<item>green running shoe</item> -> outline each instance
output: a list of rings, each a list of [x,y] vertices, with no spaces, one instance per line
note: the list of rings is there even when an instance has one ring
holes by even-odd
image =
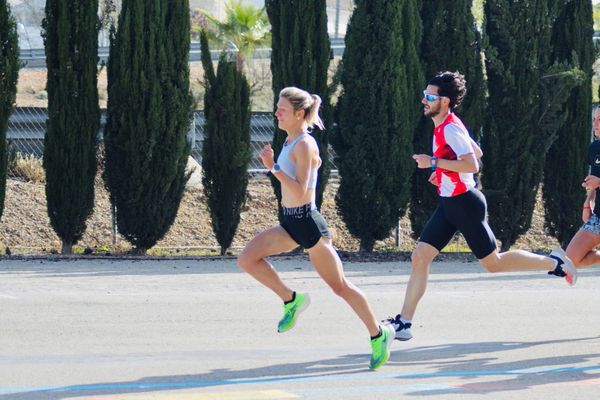
[[[293,328],[295,325],[299,314],[305,310],[309,306],[310,302],[310,298],[308,294],[304,294],[296,293],[294,302],[289,303],[284,305],[284,314],[282,318],[278,324],[278,332],[281,333],[285,332]]]
[[[382,334],[377,338],[371,339],[371,343],[372,353],[369,368],[374,370],[380,367],[387,362],[390,356],[390,348],[395,336],[395,332],[394,328],[390,325],[380,325],[380,329]]]

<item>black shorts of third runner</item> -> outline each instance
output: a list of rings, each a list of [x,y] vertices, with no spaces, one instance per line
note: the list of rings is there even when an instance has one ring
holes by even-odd
[[[484,258],[492,253],[497,247],[495,237],[487,221],[487,204],[484,196],[478,189],[472,189],[462,194],[451,197],[440,197],[440,203],[430,218],[425,227],[419,241],[429,244],[440,251],[447,245],[457,231],[461,232],[475,256],[479,259]]]
[[[311,204],[307,204],[303,206],[290,208],[283,207],[283,220],[281,225],[291,237],[294,241],[306,249],[310,249],[317,244],[321,237],[326,237],[331,238],[332,236],[324,219],[317,209],[313,209]]]

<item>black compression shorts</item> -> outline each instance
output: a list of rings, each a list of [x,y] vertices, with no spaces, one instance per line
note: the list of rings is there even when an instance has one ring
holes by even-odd
[[[423,231],[419,241],[429,244],[440,251],[447,245],[457,231],[461,232],[475,256],[479,259],[484,258],[492,253],[497,247],[495,237],[487,221],[487,204],[484,196],[478,189],[472,189],[462,194],[451,197],[440,197],[440,203],[427,223]]]

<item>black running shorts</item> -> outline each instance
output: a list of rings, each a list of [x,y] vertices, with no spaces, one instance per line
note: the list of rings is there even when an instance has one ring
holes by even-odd
[[[440,251],[447,245],[457,231],[460,231],[478,260],[491,254],[497,247],[495,237],[487,221],[487,204],[484,196],[478,189],[472,189],[462,194],[451,197],[440,197],[440,203],[427,223],[423,231],[419,241],[429,244]]]
[[[317,209],[312,209],[312,204],[307,204],[303,206],[290,208],[283,207],[283,220],[281,225],[291,237],[294,241],[306,249],[309,249],[316,245],[322,236],[330,239],[332,236],[324,219]]]

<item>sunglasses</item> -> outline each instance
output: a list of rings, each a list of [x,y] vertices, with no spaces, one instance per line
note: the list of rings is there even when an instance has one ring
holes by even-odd
[[[423,91],[423,98],[425,98],[427,102],[434,102],[444,96],[442,96],[434,94],[431,94],[425,91]]]

